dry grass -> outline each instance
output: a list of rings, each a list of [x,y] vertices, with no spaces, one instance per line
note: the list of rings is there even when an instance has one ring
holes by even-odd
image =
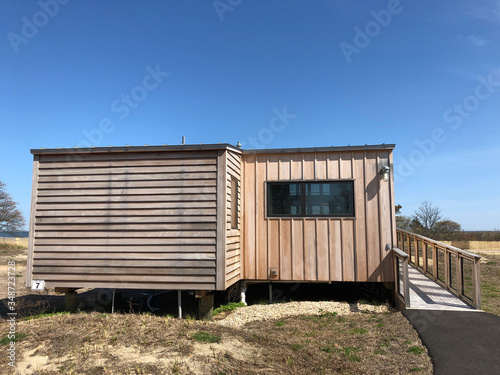
[[[358,313],[343,317],[328,313],[321,316],[304,316],[264,322],[252,322],[240,330],[223,327],[215,323],[180,320],[149,315],[121,314],[83,314],[61,315],[21,321],[18,326],[18,332],[27,336],[17,342],[18,363],[17,372],[29,374],[211,374],[269,373],[292,374],[326,374],[337,373],[368,374],[385,373],[389,374],[419,372],[425,374],[432,374],[432,364],[416,333],[405,318],[399,313],[365,314]],[[0,373],[8,373],[6,353],[0,350]]]
[[[500,254],[480,253],[483,258],[481,260],[481,307],[484,311],[495,314],[500,316]]]

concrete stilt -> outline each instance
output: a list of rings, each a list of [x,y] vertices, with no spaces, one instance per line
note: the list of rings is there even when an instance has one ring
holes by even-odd
[[[241,297],[240,301],[246,305],[247,305],[246,299],[247,283],[245,282],[243,282],[241,290]]]
[[[182,291],[180,290],[178,290],[178,319],[182,319]]]

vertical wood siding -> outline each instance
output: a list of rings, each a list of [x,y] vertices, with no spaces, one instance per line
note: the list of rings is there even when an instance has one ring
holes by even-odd
[[[392,164],[392,152],[388,150],[371,151],[333,152],[284,154],[243,154],[243,169],[244,181],[243,208],[244,279],[254,280],[311,281],[358,281],[393,282],[390,253],[384,248],[394,243],[394,231],[393,211],[394,202],[392,181],[384,182],[379,179],[378,172],[382,166]],[[340,179],[354,179],[355,205],[355,218],[266,218],[265,181],[305,180],[332,180]],[[278,277],[270,277],[271,268],[278,269]]]
[[[30,247],[30,258],[33,279],[45,280],[48,287],[90,287],[216,290],[216,248],[217,218],[216,214],[217,151],[160,152],[121,152],[57,155],[45,154],[35,156],[35,163],[33,204],[34,210],[30,227],[33,236]]]
[[[225,267],[225,284],[226,288],[230,286],[241,279],[241,260],[242,256],[241,251],[241,192],[242,188],[241,179],[241,156],[235,152],[229,151],[226,152],[227,158],[227,176],[226,180],[227,186],[227,203],[226,226],[226,236]],[[232,213],[231,208],[233,204],[237,204],[237,217],[238,229],[231,229]],[[236,179],[238,186],[238,195],[233,198],[231,190],[231,182],[232,178]]]

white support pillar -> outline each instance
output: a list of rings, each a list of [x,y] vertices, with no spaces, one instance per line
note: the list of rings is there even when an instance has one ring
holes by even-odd
[[[178,319],[182,319],[182,294],[181,290],[178,290]]]
[[[241,290],[241,296],[240,301],[246,305],[247,305],[246,299],[247,283],[245,282],[243,282]]]

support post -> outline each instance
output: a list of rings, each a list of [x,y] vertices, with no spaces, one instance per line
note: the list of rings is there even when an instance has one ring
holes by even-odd
[[[480,274],[480,258],[476,258],[474,259],[473,270],[473,294],[474,302],[476,309],[480,310],[481,308],[481,295]]]
[[[115,301],[115,289],[113,289],[112,298],[112,306],[111,311],[112,315],[114,313]]]
[[[272,283],[273,282],[269,283],[269,304],[272,304],[273,303],[272,292]]]
[[[212,320],[213,316],[214,302],[214,294],[210,293],[202,296],[198,298],[198,315],[200,320]]]
[[[182,319],[182,297],[181,290],[178,290],[178,319]]]
[[[246,299],[247,283],[245,282],[243,282],[241,290],[241,297],[240,301],[246,305],[247,305]]]
[[[65,292],[65,309],[72,312],[76,311],[78,307],[78,295],[76,291],[77,290],[73,290]]]

